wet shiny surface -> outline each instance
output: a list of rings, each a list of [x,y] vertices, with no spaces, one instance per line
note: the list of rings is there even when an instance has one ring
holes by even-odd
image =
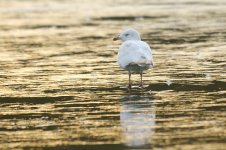
[[[30,148],[55,149],[182,149],[224,149],[226,145],[226,74],[226,43],[226,1],[221,0],[213,1],[204,0],[200,2],[194,0],[176,1],[169,0],[159,1],[147,1],[137,2],[122,0],[115,2],[111,0],[104,1],[98,0],[94,2],[87,0],[66,0],[60,1],[56,0],[44,1],[10,0],[0,2],[0,48],[1,52],[0,71],[0,149],[23,149]],[[131,75],[134,86],[130,93],[125,87],[129,78],[126,72],[119,68],[116,61],[119,42],[113,42],[112,38],[127,27],[133,27],[140,31],[143,39],[149,43],[153,49],[154,63],[154,69],[145,72],[144,77],[145,88],[141,89],[137,87],[139,83],[139,75]]]

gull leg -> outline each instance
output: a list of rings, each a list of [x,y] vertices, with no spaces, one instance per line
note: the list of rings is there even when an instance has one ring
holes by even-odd
[[[140,74],[140,87],[143,88],[143,84],[142,77],[142,71]]]
[[[128,88],[131,89],[131,72],[129,70],[129,84]]]

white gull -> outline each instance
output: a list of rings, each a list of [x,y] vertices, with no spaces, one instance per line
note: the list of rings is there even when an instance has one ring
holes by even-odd
[[[133,29],[128,29],[124,31],[119,35],[120,36],[114,38],[113,40],[120,40],[123,42],[120,47],[118,53],[118,62],[119,66],[125,70],[127,70],[129,74],[129,84],[128,88],[131,89],[131,74],[134,73],[140,74],[141,81],[140,86],[143,87],[143,83],[142,78],[143,71],[153,67],[153,61],[151,49],[147,43],[141,40],[139,32]]]

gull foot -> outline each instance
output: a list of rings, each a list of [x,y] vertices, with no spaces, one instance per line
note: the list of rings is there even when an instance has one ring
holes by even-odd
[[[128,89],[132,89],[130,88],[132,87],[130,83],[128,86]]]
[[[143,84],[140,84],[139,87],[143,89],[144,88]]]

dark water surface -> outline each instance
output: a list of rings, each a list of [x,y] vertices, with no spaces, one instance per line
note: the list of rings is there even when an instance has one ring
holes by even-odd
[[[0,5],[0,149],[94,149],[98,150],[121,149],[165,149],[169,150],[182,149],[188,150],[195,149],[225,149],[226,145],[226,33],[226,0],[209,1],[184,0],[177,1],[173,0],[133,1],[120,0],[116,2],[112,0],[98,0],[94,1],[88,0],[50,0],[46,1],[38,0],[1,0]],[[143,39],[151,45],[153,51],[155,68],[144,73],[145,88],[141,89],[137,87],[139,83],[139,75],[132,75],[134,87],[130,93],[125,87],[128,80],[128,73],[119,68],[116,61],[119,42],[113,42],[112,38],[128,27],[133,27],[140,31]]]

